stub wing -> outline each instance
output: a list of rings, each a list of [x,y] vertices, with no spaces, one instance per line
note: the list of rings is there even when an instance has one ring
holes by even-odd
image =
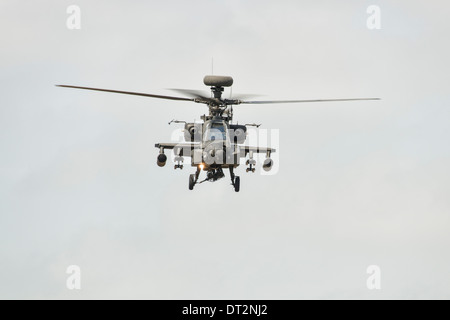
[[[262,147],[242,146],[239,146],[240,150],[240,155],[241,157],[245,157],[250,153],[261,153],[266,154],[269,156],[271,155],[269,154],[276,152],[276,149],[272,148]]]
[[[156,148],[165,150],[166,149],[173,149],[175,154],[181,156],[191,156],[192,153],[194,149],[202,148],[201,147],[201,145],[197,143],[159,143],[154,145]]]

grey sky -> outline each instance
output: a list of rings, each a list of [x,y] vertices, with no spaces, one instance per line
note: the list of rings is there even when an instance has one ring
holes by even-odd
[[[282,1],[46,1],[0,0],[0,103],[0,298],[191,298],[195,299],[404,298],[450,298],[450,259],[448,247],[450,243],[449,94],[448,2],[442,1]],[[170,119],[195,120],[207,111],[203,105],[55,88],[58,83],[167,94],[166,88],[206,89],[201,78],[211,72],[211,57],[215,57],[214,73],[234,76],[234,92],[263,94],[265,99],[292,99],[382,97],[381,102],[366,102],[235,107],[235,119],[241,123],[262,122],[264,128],[280,130],[280,172],[275,176],[250,175],[241,166],[241,193],[235,194],[227,179],[187,190],[190,168],[175,172],[171,167],[157,168],[155,142],[169,142],[174,127],[166,125]],[[78,264],[82,271],[82,291],[68,291],[65,286],[67,265]],[[382,291],[369,291],[366,287],[366,266],[379,265],[382,271]],[[81,30],[66,29],[66,7],[72,4],[80,5],[82,15]],[[373,4],[381,7],[382,30],[367,30],[367,7]]]

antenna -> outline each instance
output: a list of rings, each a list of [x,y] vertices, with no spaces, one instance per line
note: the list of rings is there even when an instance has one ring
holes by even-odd
[[[211,75],[214,75],[214,57],[212,57],[211,60]],[[213,98],[213,94],[211,90],[210,97],[211,98]]]

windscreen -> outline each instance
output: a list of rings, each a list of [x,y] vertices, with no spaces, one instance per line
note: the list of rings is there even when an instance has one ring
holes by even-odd
[[[205,139],[208,141],[221,140],[226,140],[226,130],[223,124],[221,123],[213,123],[209,129],[207,130]]]

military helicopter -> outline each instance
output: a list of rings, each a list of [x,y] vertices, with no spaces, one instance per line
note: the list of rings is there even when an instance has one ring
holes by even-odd
[[[380,100],[378,98],[336,99],[308,100],[249,101],[237,99],[222,99],[224,88],[233,86],[233,78],[229,76],[206,75],[203,80],[204,84],[212,89],[210,98],[195,90],[172,89],[188,97],[180,97],[133,92],[65,85],[56,85],[60,87],[81,89],[141,96],[179,101],[187,101],[205,104],[209,107],[209,114],[201,117],[202,123],[189,123],[185,121],[172,120],[169,124],[174,123],[184,123],[184,137],[187,143],[158,143],[154,146],[160,150],[157,159],[157,165],[163,168],[168,160],[164,150],[172,150],[175,154],[175,169],[183,169],[184,157],[191,157],[191,166],[196,168],[196,173],[189,175],[189,190],[193,190],[196,184],[208,181],[213,182],[225,177],[224,168],[229,170],[232,186],[236,192],[240,192],[240,177],[235,175],[234,171],[240,164],[240,159],[248,157],[246,163],[247,167],[246,172],[255,172],[256,161],[254,157],[255,153],[261,153],[266,155],[262,168],[266,171],[270,171],[274,163],[270,156],[277,150],[268,147],[248,146],[242,145],[246,140],[248,127],[253,126],[260,127],[256,124],[237,125],[232,123],[233,117],[233,106],[244,104],[251,104],[255,105],[264,104],[298,103],[315,102],[356,101],[367,100]],[[206,171],[206,178],[202,181],[198,182],[201,171]]]

